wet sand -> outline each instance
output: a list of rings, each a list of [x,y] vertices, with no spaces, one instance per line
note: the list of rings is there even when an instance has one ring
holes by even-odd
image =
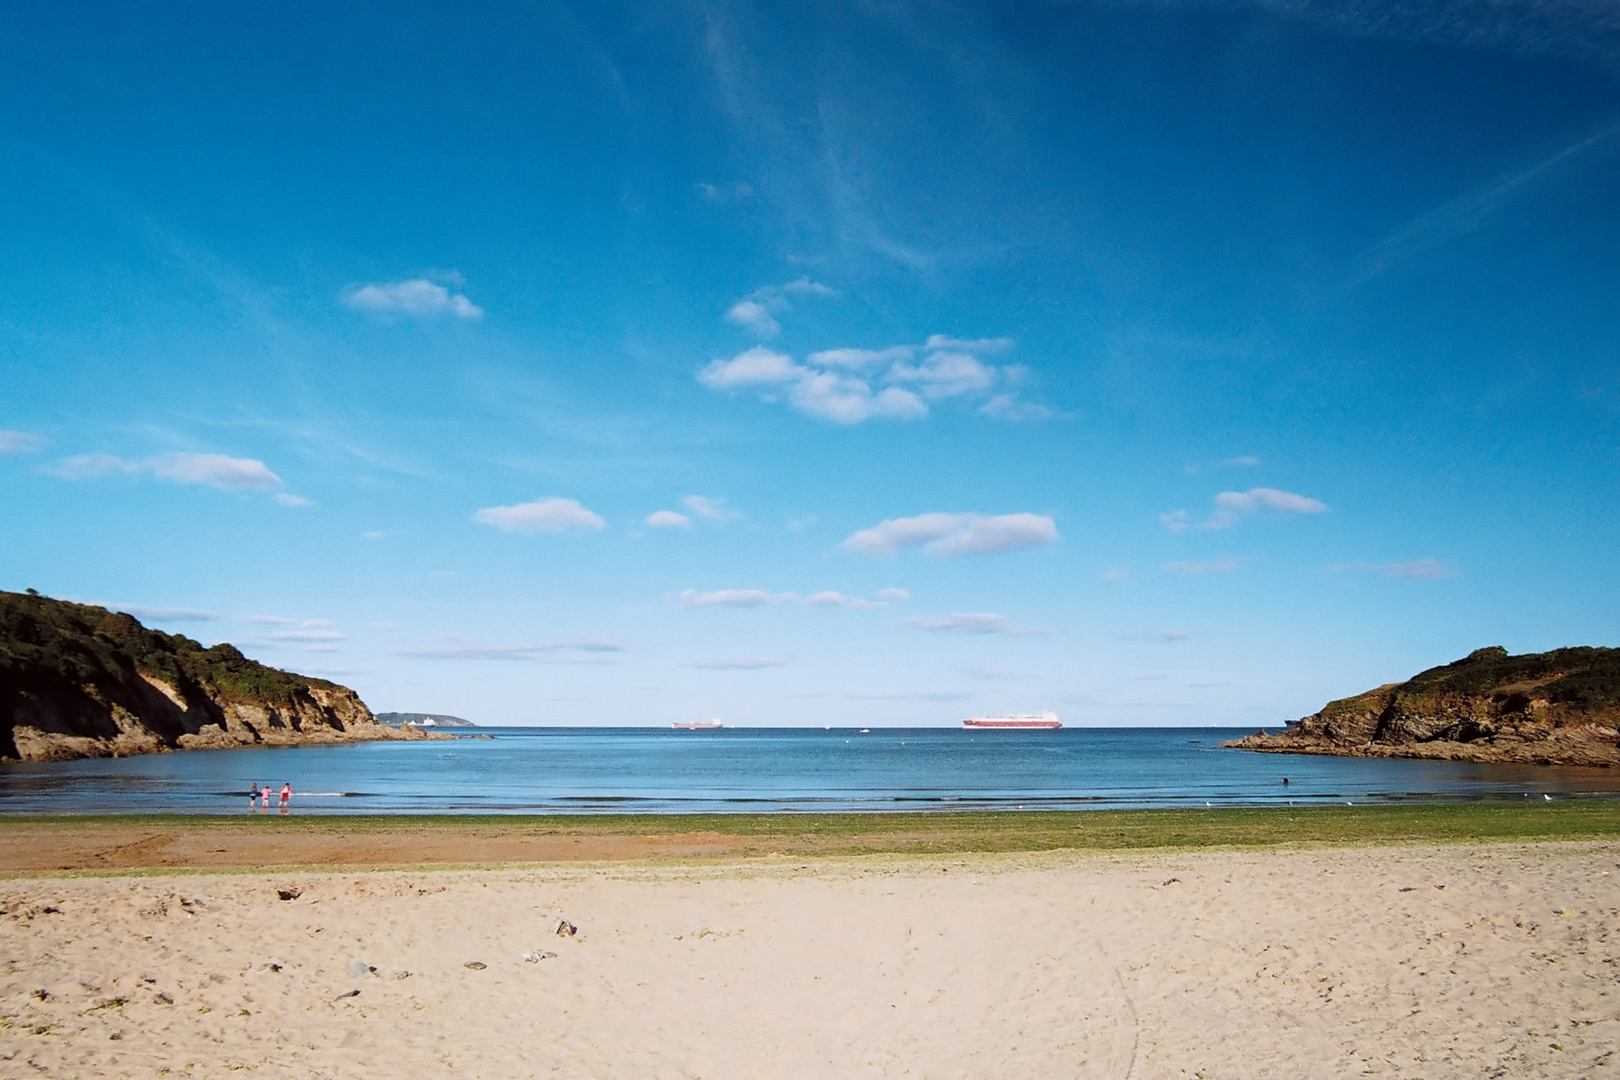
[[[15,877],[0,884],[0,1075],[60,1077],[254,1076],[929,1077],[1584,1077],[1620,1072],[1620,843],[1602,842],[1105,853],[1062,852],[556,865],[518,869]],[[579,927],[574,937],[554,933],[563,918]]]

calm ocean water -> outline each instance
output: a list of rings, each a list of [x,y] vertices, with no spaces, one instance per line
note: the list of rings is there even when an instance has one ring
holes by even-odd
[[[162,754],[119,759],[0,765],[0,812],[177,811],[243,813],[249,783],[293,784],[295,813],[556,813],[1027,809],[1339,803],[1620,796],[1620,775],[1610,770],[1270,755],[1219,749],[1217,744],[1249,729],[1066,729],[1055,732],[978,732],[944,729],[734,729],[694,733],[644,728],[480,728],[487,739]]]

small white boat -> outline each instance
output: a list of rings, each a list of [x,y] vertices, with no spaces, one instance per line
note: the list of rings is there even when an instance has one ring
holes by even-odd
[[[717,718],[708,722],[672,722],[672,728],[678,730],[695,731],[716,730],[724,727],[723,722]]]

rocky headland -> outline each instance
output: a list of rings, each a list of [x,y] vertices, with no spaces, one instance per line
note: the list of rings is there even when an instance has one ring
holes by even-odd
[[[1222,745],[1267,752],[1620,767],[1620,649],[1579,647],[1512,656],[1500,646],[1480,649],[1459,661],[1424,671],[1405,682],[1384,685],[1359,695],[1330,702],[1319,712],[1287,724],[1281,733],[1259,733]]]
[[[224,643],[206,648],[192,639],[149,629],[129,615],[29,593],[0,592],[0,760],[44,761],[186,750],[449,737],[414,728],[395,729],[380,724],[353,690],[328,681],[274,669],[244,657],[234,646]]]

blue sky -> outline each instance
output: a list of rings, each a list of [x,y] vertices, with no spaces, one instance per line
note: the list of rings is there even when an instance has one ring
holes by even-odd
[[[1620,641],[1615,438],[1620,414],[1620,36],[1599,5],[1466,1],[1437,7],[1188,1],[1168,4],[927,4],[44,5],[10,13],[0,71],[0,586],[122,606],[153,624],[355,686],[373,708],[452,712],[486,723],[953,724],[976,713],[1056,709],[1068,724],[1273,724],[1491,643],[1518,651]]]

